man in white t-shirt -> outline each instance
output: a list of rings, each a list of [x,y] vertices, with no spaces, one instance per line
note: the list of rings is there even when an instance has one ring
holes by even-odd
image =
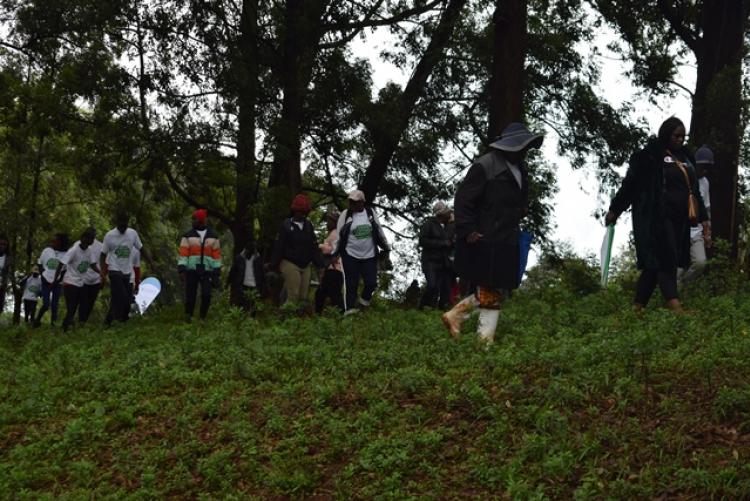
[[[91,267],[83,276],[83,287],[78,312],[78,320],[81,325],[87,322],[91,314],[96,303],[97,298],[102,286],[101,270],[97,266],[96,271]],[[102,253],[103,244],[96,237],[96,231],[93,227],[87,230],[94,238],[90,246],[92,254],[96,257],[97,263]]]
[[[54,280],[59,281],[64,267],[66,271],[62,280],[66,306],[66,315],[62,325],[63,331],[67,331],[74,322],[75,316],[81,301],[84,288],[86,274],[91,270],[101,272],[96,264],[98,256],[93,251],[92,245],[95,233],[88,230],[82,234],[79,241],[74,243],[61,260]]]
[[[34,322],[34,327],[40,327],[41,321],[47,310],[51,310],[51,326],[55,324],[58,314],[59,299],[62,287],[60,281],[55,281],[55,277],[60,263],[69,247],[69,240],[67,234],[60,233],[53,238],[51,245],[45,248],[40,256],[38,264],[40,268],[42,277],[42,305]]]
[[[142,242],[137,232],[133,229],[128,227],[129,218],[125,213],[117,216],[117,226],[106,234],[103,240],[102,254],[100,260],[103,281],[109,278],[111,295],[110,304],[110,310],[107,316],[106,325],[111,325],[112,320],[124,322],[128,319],[131,301],[130,277],[133,272],[132,255],[136,249],[142,252]]]
[[[340,256],[343,267],[346,292],[344,305],[346,313],[356,312],[360,307],[369,305],[377,284],[377,274],[378,268],[377,257],[381,248],[387,259],[390,248],[384,233],[376,215],[372,209],[365,206],[365,197],[363,191],[355,190],[348,194],[349,208],[341,213],[337,226],[338,239],[335,246],[334,258]],[[360,280],[364,283],[361,296],[357,293]]]

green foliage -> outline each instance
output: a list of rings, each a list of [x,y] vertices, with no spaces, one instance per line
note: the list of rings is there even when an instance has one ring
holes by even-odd
[[[560,278],[545,290],[518,291],[502,311],[495,345],[485,351],[467,326],[459,343],[447,337],[437,314],[397,309],[381,304],[358,316],[344,318],[334,315],[303,319],[263,313],[255,320],[219,302],[205,324],[180,324],[181,311],[169,308],[105,331],[94,325],[64,334],[44,328],[38,331],[4,327],[0,336],[0,497],[84,497],[267,498],[272,497],[403,498],[506,497],[519,498],[653,498],[657,497],[742,498],[750,487],[748,429],[750,360],[750,291],[743,283],[727,294],[687,299],[693,314],[678,318],[655,305],[638,316],[630,309],[630,297],[614,288],[584,295]]]

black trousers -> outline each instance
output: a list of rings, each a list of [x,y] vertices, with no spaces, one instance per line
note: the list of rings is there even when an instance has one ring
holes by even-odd
[[[125,322],[128,320],[132,296],[132,290],[130,284],[130,275],[115,271],[110,271],[108,275],[110,286],[110,291],[111,295],[109,311],[105,321],[105,325],[110,325],[115,320]]]
[[[637,284],[635,303],[645,307],[648,303],[658,283],[665,300],[669,301],[678,297],[677,286],[677,268],[667,271],[657,270],[644,270],[642,271]]]
[[[24,318],[26,323],[33,322],[35,316],[38,300],[23,300],[24,312]]]
[[[89,318],[92,312],[101,288],[101,284],[96,284],[94,285],[84,285],[81,293],[81,297],[78,312],[80,324],[84,324]]]
[[[449,306],[452,282],[452,270],[443,264],[427,262],[423,262],[422,266],[426,281],[425,288],[420,303],[420,308],[437,306],[440,309],[445,309]]]
[[[201,293],[200,318],[205,319],[209,310],[211,299],[212,286],[210,274],[204,273],[200,274],[194,271],[187,271],[185,274],[185,312],[188,317],[192,318],[195,309],[198,289],[200,287]]]
[[[343,272],[332,269],[327,269],[324,273],[322,280],[315,294],[315,311],[320,314],[324,308],[326,300],[330,298],[332,305],[343,311],[344,306],[343,301],[343,294],[342,289],[344,281]]]
[[[63,288],[63,294],[65,298],[66,306],[66,314],[62,326],[65,332],[74,322],[76,313],[81,303],[83,288],[69,285],[65,285]]]
[[[62,287],[60,283],[52,284],[42,277],[42,292],[41,296],[43,301],[41,309],[39,310],[35,323],[39,325],[44,314],[49,310],[51,310],[51,322],[53,326],[57,319],[59,299]]]

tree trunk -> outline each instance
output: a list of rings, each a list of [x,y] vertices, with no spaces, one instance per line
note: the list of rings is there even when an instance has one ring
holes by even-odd
[[[493,20],[494,28],[492,74],[490,82],[490,96],[488,140],[490,141],[501,133],[508,124],[522,120],[524,112],[523,100],[524,80],[524,69],[527,46],[527,0],[497,0]]]
[[[43,160],[43,151],[46,137],[42,134],[39,138],[38,150],[34,164],[34,173],[31,197],[31,205],[29,213],[29,220],[26,247],[26,270],[30,269],[33,262],[34,238],[36,231],[38,212],[37,206],[39,189]]]
[[[705,4],[700,22],[703,37],[696,49],[697,79],[693,102],[690,142],[696,147],[706,144],[715,152],[715,165],[707,174],[710,182],[712,229],[713,236],[729,241],[732,246],[732,255],[736,257],[738,220],[736,215],[738,167],[741,137],[742,87],[742,65],[744,26],[748,13],[744,9],[742,0],[716,0],[709,5]]]
[[[255,189],[257,172],[255,159],[256,107],[258,92],[258,44],[258,0],[244,0],[240,22],[240,33],[237,50],[232,62],[234,76],[238,91],[238,118],[236,172],[236,204],[231,227],[234,243],[233,254],[238,254],[248,242],[254,240],[254,207],[256,196]],[[230,296],[235,304],[243,293],[241,284],[232,282]]]
[[[383,113],[377,113],[386,119],[370,125],[370,131],[374,139],[375,151],[358,188],[363,191],[368,202],[373,202],[377,195],[380,184],[386,173],[401,137],[408,126],[417,102],[422,95],[426,84],[433,70],[443,57],[443,52],[453,33],[454,28],[460,17],[461,12],[468,0],[450,0],[429,43],[425,52],[415,69],[403,92],[395,102],[384,103],[386,108]]]

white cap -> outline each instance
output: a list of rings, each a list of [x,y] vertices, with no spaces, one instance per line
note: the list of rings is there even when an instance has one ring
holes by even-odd
[[[360,201],[364,202],[365,201],[365,197],[364,193],[360,190],[352,190],[348,195],[348,199],[354,201]]]

